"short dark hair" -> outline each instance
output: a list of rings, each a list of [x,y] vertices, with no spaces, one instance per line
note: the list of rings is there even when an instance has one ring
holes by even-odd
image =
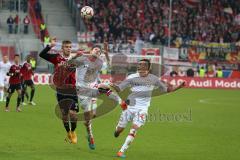
[[[64,40],[63,42],[62,40],[62,45],[66,44],[70,44],[73,43],[69,40]]]
[[[138,61],[141,62],[146,62],[148,65],[148,71],[150,69],[151,65],[151,63],[149,59],[142,59]]]
[[[20,55],[19,54],[15,54],[14,57],[19,57]]]
[[[100,45],[95,45],[92,47],[92,51],[94,48],[99,48],[101,50],[102,49]]]

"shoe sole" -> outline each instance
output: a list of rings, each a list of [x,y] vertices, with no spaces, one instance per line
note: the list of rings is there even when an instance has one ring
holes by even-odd
[[[116,155],[118,156],[115,157],[125,159],[127,157],[125,155],[121,156]]]

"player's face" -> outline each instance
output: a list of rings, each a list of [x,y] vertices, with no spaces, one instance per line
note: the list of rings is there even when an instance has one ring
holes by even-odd
[[[149,67],[147,62],[141,61],[138,63],[138,65],[137,69],[139,74],[140,74],[141,77],[144,77],[148,75],[149,71]]]
[[[64,56],[69,56],[71,54],[72,44],[63,44],[62,48]]]
[[[100,56],[101,52],[100,48],[96,47],[92,49],[91,54],[92,56],[96,57],[96,58]]]
[[[3,56],[3,62],[6,63],[8,62],[8,56]]]
[[[14,59],[14,61],[17,65],[19,62],[19,56],[15,56]]]

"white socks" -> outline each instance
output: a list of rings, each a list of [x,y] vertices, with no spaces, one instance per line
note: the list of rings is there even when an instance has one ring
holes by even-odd
[[[129,146],[133,141],[136,135],[136,131],[137,132],[135,129],[131,129],[129,134],[126,139],[125,142],[121,148],[119,152],[125,152],[128,148]]]
[[[85,123],[86,129],[89,136],[92,137],[93,137],[92,129],[91,120],[86,122]]]

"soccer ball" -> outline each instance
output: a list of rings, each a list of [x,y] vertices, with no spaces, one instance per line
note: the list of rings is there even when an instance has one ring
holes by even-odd
[[[91,19],[93,17],[94,13],[93,8],[92,8],[89,6],[84,6],[81,10],[81,17],[84,19]]]

